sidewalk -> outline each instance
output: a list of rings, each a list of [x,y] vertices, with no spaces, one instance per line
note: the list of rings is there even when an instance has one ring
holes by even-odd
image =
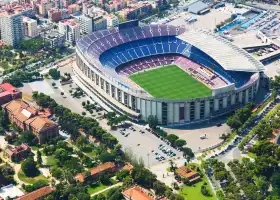
[[[116,184],[115,184],[109,187],[99,191],[95,193],[90,195],[92,197],[93,197],[99,194],[111,189],[115,187],[122,186],[123,183],[121,182]]]

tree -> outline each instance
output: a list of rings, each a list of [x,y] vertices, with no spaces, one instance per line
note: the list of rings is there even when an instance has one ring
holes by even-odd
[[[166,190],[166,186],[162,183],[159,181],[155,181],[153,184],[153,188],[155,192],[158,196],[164,195],[164,194]]]
[[[188,163],[190,160],[190,159],[194,157],[194,153],[193,152],[190,148],[186,147],[185,147],[181,149],[183,153],[183,157],[187,159]]]
[[[173,161],[174,160],[169,160],[170,168],[171,171],[175,171],[175,165]]]
[[[57,69],[53,68],[49,70],[49,74],[54,80],[58,80],[60,77],[60,73]]]
[[[271,182],[273,190],[273,194],[276,195],[280,195],[280,173],[278,172],[276,173],[274,173],[271,178]]]
[[[55,87],[56,85],[56,83],[54,82],[52,82],[52,86]]]
[[[31,177],[36,176],[38,173],[38,169],[37,169],[35,161],[31,158],[28,158],[22,162],[21,167],[22,170],[26,176]]]
[[[266,178],[267,177],[257,177],[256,180],[256,184],[259,189],[259,190],[262,194],[266,195],[267,192],[269,188],[269,184]]]
[[[155,129],[156,129],[156,127],[158,124],[158,120],[156,116],[150,115],[148,118],[148,123],[150,128]]]
[[[38,149],[37,152],[37,163],[40,165],[42,165],[42,160],[41,153]]]
[[[132,169],[131,176],[135,183],[147,188],[151,188],[154,181],[155,182],[157,180],[155,175],[148,170],[148,169],[141,167],[136,166]]]
[[[64,92],[59,93],[61,94],[62,97],[64,94]]]
[[[211,196],[210,192],[208,190],[205,185],[202,185],[201,188],[201,193],[205,196]]]
[[[26,131],[22,132],[19,138],[19,140],[23,143],[27,143],[29,145],[34,145],[38,143],[38,140],[36,136],[30,131]]]
[[[58,168],[57,166],[53,166],[50,171],[53,177],[55,177],[57,179],[61,179],[63,174],[63,173],[62,169]]]
[[[179,139],[178,138],[175,142],[175,144],[177,147],[181,147],[186,145],[187,144],[185,140]]]
[[[107,162],[114,161],[116,157],[113,153],[110,153],[106,151],[105,151],[101,153],[99,157],[100,161],[103,163]]]
[[[173,134],[168,134],[170,135],[167,135],[166,139],[170,142],[172,146],[176,143],[175,142],[178,138],[179,137]]]
[[[280,87],[280,76],[275,76],[274,79],[271,80],[271,86],[274,90],[279,91]]]
[[[88,144],[88,142],[87,138],[83,136],[79,136],[77,140],[76,139],[76,143],[77,147],[81,148],[87,144]]]
[[[129,176],[130,173],[129,170],[125,169],[120,171],[116,174],[116,176],[117,180],[122,181],[125,177]]]
[[[235,116],[230,116],[227,120],[227,122],[226,122],[228,126],[229,126],[234,129],[239,129],[237,128],[241,127],[242,123],[240,120],[241,119],[239,119]]]
[[[107,174],[103,173],[100,175],[99,176],[99,180],[101,183],[105,185],[109,185],[111,183],[110,178]]]

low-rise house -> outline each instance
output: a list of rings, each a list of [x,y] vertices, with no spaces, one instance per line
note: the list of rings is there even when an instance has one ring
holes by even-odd
[[[97,179],[101,173],[107,173],[114,172],[116,171],[116,167],[114,163],[112,162],[108,162],[101,164],[94,168],[91,168],[88,172],[80,173],[75,176],[76,181],[81,182],[83,182],[91,180],[97,180]]]
[[[182,166],[177,169],[176,168],[175,175],[180,177],[181,178],[185,180],[185,182],[190,183],[194,183],[200,180],[200,176],[199,173],[186,166]]]
[[[30,105],[26,102],[22,100],[14,100],[2,106],[7,114],[10,121],[24,131],[30,131],[37,136],[39,143],[44,143],[48,140],[59,135],[59,129],[57,124],[52,121],[46,116],[44,114],[40,114],[38,110],[34,107]]]
[[[39,189],[24,195],[16,199],[17,200],[43,200],[44,198],[45,197],[50,194],[56,189],[50,186],[46,186],[44,187],[43,187]]]
[[[0,200],[13,199],[21,196],[25,194],[20,190],[20,189],[12,184],[8,185],[7,185],[1,188],[0,189]]]
[[[26,158],[29,154],[30,152],[31,154],[31,148],[26,144],[22,144],[13,148],[11,147],[7,147],[7,150],[6,148],[5,153],[10,160],[16,162],[20,161]]]
[[[2,105],[14,99],[17,99],[22,97],[22,92],[20,91],[16,88],[10,84],[8,83],[3,83],[5,84],[0,84],[0,105]]]
[[[126,164],[126,165],[122,167],[122,170],[128,170],[130,173],[132,171],[133,167],[134,166],[129,163]]]
[[[165,197],[157,197],[151,192],[150,191],[143,188],[139,186],[134,186],[132,187],[127,189],[122,192],[123,195],[126,200],[167,200],[167,198]]]

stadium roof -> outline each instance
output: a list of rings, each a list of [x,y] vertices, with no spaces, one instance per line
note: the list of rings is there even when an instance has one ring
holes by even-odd
[[[238,71],[255,72],[259,72],[264,70],[264,65],[254,58],[244,50],[239,48],[227,40],[210,32],[205,31],[197,29],[191,29],[187,28],[185,32],[177,37],[200,49],[213,58],[217,62],[226,70]]]
[[[197,14],[204,10],[208,8],[208,5],[201,1],[197,1],[195,2],[194,2],[188,5],[187,7],[189,12],[196,14]]]

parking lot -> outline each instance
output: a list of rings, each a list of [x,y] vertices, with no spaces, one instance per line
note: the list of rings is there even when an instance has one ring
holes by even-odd
[[[132,125],[134,130],[131,130],[130,125],[126,125],[116,130],[111,132],[119,141],[122,145],[125,150],[132,152],[134,156],[135,156],[139,159],[141,156],[146,166],[148,167],[164,162],[168,162],[168,160],[173,159],[180,157],[182,158],[182,153],[173,148],[164,141],[154,135],[146,130],[144,126],[136,125]],[[158,148],[161,146],[161,149]]]
[[[209,13],[207,13],[204,15],[194,15],[190,13],[186,13],[182,14],[182,16],[166,24],[178,26],[181,25],[185,25],[186,27],[190,26],[194,28],[213,30],[216,28],[216,25],[222,22],[231,17],[232,14],[237,13],[242,13],[246,11],[248,9],[240,8],[234,8],[232,4],[226,4],[226,7],[217,9],[211,9]],[[189,17],[193,17],[197,18],[197,22],[189,23],[184,20],[187,18],[191,18]]]

